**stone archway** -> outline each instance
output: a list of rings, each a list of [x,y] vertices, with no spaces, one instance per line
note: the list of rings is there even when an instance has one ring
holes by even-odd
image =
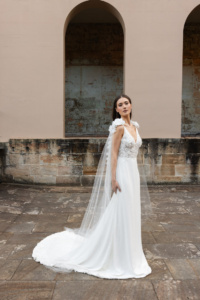
[[[184,27],[183,50],[183,74],[182,97],[182,117],[181,136],[200,136],[200,72],[200,15],[200,4],[195,8],[194,8],[187,18]]]
[[[77,13],[73,13],[73,16],[68,24],[65,37],[65,136],[71,137],[75,137],[92,136],[90,137],[106,136],[108,132],[108,127],[111,122],[112,106],[114,98],[123,92],[123,83],[124,35],[122,26],[118,19],[101,0],[101,7],[98,2],[92,1],[90,5],[81,9],[80,5]]]

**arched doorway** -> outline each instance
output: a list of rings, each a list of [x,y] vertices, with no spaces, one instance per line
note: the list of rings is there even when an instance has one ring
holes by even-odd
[[[65,38],[65,136],[77,137],[92,136],[90,137],[106,136],[108,133],[108,127],[112,120],[112,106],[114,98],[123,92],[123,64],[124,42],[124,36],[122,26],[115,16],[103,6],[95,5],[96,1],[87,1],[93,4],[89,7],[79,10],[70,21],[67,28]]]
[[[191,12],[186,20],[184,27],[183,52],[183,75],[182,98],[182,121],[181,132],[182,136],[200,136],[200,5],[199,5]]]

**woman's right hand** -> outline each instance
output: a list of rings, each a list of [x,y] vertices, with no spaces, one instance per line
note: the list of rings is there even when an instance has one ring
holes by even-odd
[[[116,193],[117,193],[117,190],[118,188],[121,193],[121,189],[118,183],[114,178],[112,181],[112,191]]]

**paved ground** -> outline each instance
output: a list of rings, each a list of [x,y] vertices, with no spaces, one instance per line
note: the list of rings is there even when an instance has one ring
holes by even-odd
[[[79,226],[87,204],[89,190],[81,188],[52,187],[6,184],[0,184],[0,300],[38,300],[42,299],[65,300],[93,299],[114,300],[128,299],[153,300],[187,300],[200,299],[200,186],[158,186],[150,187],[150,194],[154,205],[155,219],[143,227],[143,245],[146,256],[153,270],[152,274],[142,279],[114,280],[99,279],[95,277],[75,272],[68,274],[56,273],[46,268],[32,259],[31,254],[36,243],[49,234],[63,230],[64,226],[71,227]]]

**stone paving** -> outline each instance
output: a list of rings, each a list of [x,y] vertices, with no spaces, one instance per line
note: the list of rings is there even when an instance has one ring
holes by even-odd
[[[185,185],[149,186],[150,194],[154,209],[154,219],[142,228],[143,246],[147,259],[153,270],[152,274],[142,279],[114,280],[101,279],[90,275],[74,272],[67,274],[53,272],[32,259],[31,254],[35,244],[49,234],[64,230],[64,226],[73,228],[79,226],[85,210],[89,196],[90,188],[45,186],[11,184],[1,183],[0,188],[0,300],[27,300],[38,300],[42,299],[65,300],[93,299],[114,300],[128,299],[153,300],[200,300],[200,186]]]

